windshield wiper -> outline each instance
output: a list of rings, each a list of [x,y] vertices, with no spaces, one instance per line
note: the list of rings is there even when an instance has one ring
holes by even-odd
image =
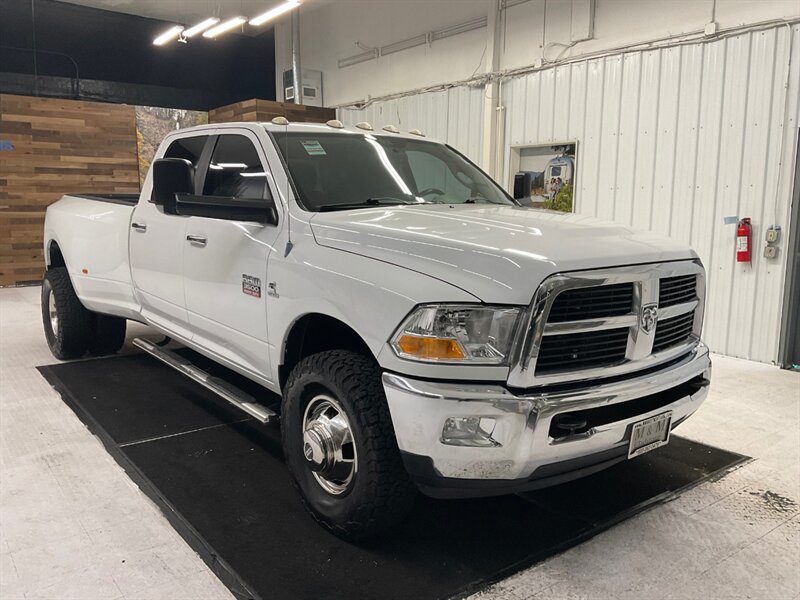
[[[317,208],[318,211],[323,212],[361,208],[376,206],[416,205],[424,203],[414,200],[390,197],[372,197],[361,203],[345,203],[322,205]]]

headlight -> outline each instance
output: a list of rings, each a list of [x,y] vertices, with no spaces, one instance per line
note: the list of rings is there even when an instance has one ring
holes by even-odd
[[[507,364],[520,308],[458,305],[428,305],[418,307],[399,328],[391,340],[391,345],[398,356],[419,361],[484,364]]]

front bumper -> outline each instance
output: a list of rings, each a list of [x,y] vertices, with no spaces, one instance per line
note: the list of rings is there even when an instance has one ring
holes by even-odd
[[[711,366],[707,347],[700,343],[695,349],[675,362],[644,374],[623,379],[611,378],[604,382],[564,385],[518,395],[497,384],[449,383],[419,380],[384,372],[383,382],[399,447],[410,476],[424,493],[437,497],[461,497],[498,495],[545,487],[596,472],[626,458],[633,423],[671,410],[673,428],[697,410],[707,395]],[[491,436],[499,445],[492,447],[453,446],[442,443],[442,428],[448,417],[490,417],[495,423]],[[570,434],[557,429],[552,421],[565,413],[578,415],[587,422],[587,426]]]

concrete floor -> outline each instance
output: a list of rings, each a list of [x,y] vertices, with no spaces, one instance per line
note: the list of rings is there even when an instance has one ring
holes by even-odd
[[[796,600],[800,593],[800,375],[755,363],[717,356],[710,397],[697,415],[679,428],[680,435],[755,457],[754,461],[719,480],[703,484],[674,501],[641,514],[583,544],[539,564],[476,595],[477,599],[680,598],[717,599],[752,598]],[[39,288],[0,289],[0,598],[116,599],[233,598],[175,531],[151,501],[144,496],[33,367],[55,362],[47,349],[40,326]],[[147,330],[134,324],[128,330],[134,336]]]

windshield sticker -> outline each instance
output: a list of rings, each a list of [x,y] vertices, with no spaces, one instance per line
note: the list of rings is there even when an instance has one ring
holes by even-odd
[[[301,143],[308,155],[313,156],[326,155],[325,150],[317,140],[308,140],[304,141],[301,141]]]

